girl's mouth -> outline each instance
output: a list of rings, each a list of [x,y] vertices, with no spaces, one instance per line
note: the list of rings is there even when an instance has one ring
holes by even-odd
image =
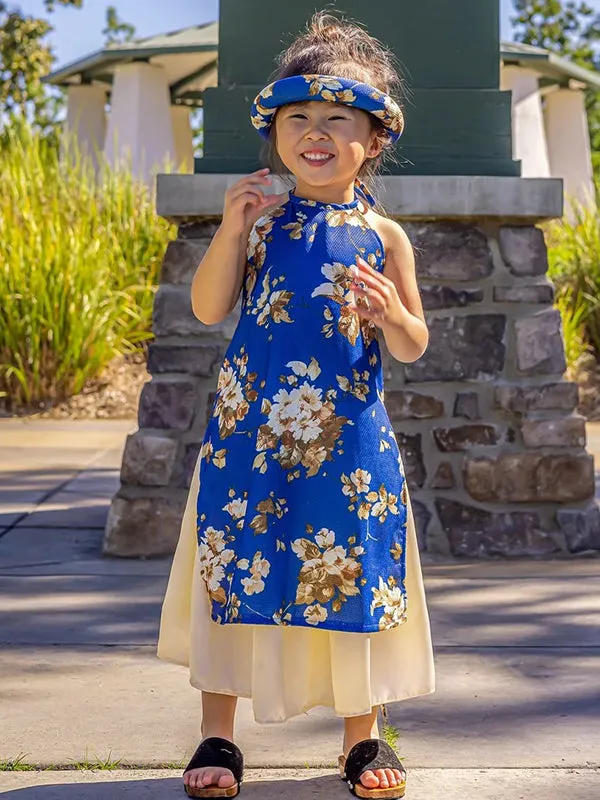
[[[311,166],[320,167],[332,160],[335,156],[333,154],[322,151],[308,151],[301,154],[302,159]]]

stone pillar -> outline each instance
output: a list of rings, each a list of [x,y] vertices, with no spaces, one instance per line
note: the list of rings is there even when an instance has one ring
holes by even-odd
[[[113,84],[110,115],[105,150],[108,160],[113,165],[130,162],[133,174],[151,184],[157,172],[165,168],[165,164],[176,160],[176,151],[171,112],[171,101],[167,72],[162,67],[142,62],[134,62],[117,66]]]
[[[539,88],[539,76],[535,71],[512,66],[502,68],[501,79],[501,88],[512,92],[513,150],[513,157],[521,161],[523,177],[551,177],[541,95]]]
[[[107,93],[105,88],[95,85],[78,85],[67,88],[67,116],[63,149],[67,154],[69,149],[69,137],[75,135],[81,154],[91,157],[96,165],[103,150],[106,132],[106,111]]]
[[[386,178],[383,201],[390,214],[402,221],[417,249],[419,281],[431,335],[427,354],[415,364],[402,365],[388,356],[381,336],[385,373],[386,405],[403,453],[422,549],[464,557],[537,556],[600,549],[600,514],[594,499],[594,464],[586,452],[585,420],[577,414],[578,387],[564,380],[565,362],[559,314],[553,307],[553,287],[546,278],[547,256],[543,233],[534,223],[562,214],[562,182],[511,178],[424,177]],[[158,212],[179,224],[179,235],[166,252],[154,316],[155,341],[151,344],[148,368],[153,378],[144,388],[140,404],[139,431],[128,438],[122,469],[122,486],[112,506],[105,538],[105,553],[123,556],[168,554],[173,551],[193,469],[214,398],[218,371],[238,317],[238,309],[221,325],[208,327],[193,318],[189,282],[218,224],[225,190],[236,175],[165,176],[158,180]]]
[[[545,99],[545,115],[550,167],[552,175],[563,179],[566,197],[585,203],[594,202],[595,197],[589,128],[584,94],[583,90],[559,88],[548,94]]]

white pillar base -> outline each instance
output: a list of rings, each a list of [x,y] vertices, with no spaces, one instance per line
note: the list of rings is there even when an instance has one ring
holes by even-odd
[[[553,90],[545,99],[545,115],[550,164],[552,176],[563,178],[567,204],[570,199],[586,204],[595,204],[595,192],[592,166],[590,138],[584,92],[580,90],[562,89]]]
[[[105,142],[106,130],[106,111],[107,93],[105,88],[97,85],[78,85],[69,87],[67,91],[68,104],[67,109],[67,116],[63,141],[63,152],[68,155],[72,141],[71,137],[75,137],[80,152],[83,156],[90,157],[96,167],[101,159]]]
[[[193,136],[190,121],[190,109],[185,106],[178,106],[174,105],[171,108],[172,121],[177,159],[175,166],[177,171],[185,173],[194,173],[194,159]]]
[[[544,178],[551,177],[542,104],[537,73],[531,70],[510,66],[502,69],[501,89],[512,91],[513,149],[513,157],[522,162],[522,178]]]
[[[113,86],[111,108],[105,151],[108,160],[113,166],[128,165],[135,176],[152,185],[157,172],[171,168],[177,159],[172,123],[170,93],[165,69],[141,62],[120,65],[116,68]]]

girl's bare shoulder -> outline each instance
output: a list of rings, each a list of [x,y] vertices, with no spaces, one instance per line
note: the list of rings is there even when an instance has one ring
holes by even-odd
[[[368,222],[380,237],[387,253],[391,252],[404,253],[408,250],[412,251],[412,246],[408,236],[402,225],[395,220],[379,213],[372,209],[368,209],[365,216]]]

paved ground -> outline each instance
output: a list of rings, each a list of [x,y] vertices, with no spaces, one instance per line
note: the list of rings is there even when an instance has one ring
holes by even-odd
[[[110,758],[131,766],[154,767],[183,761],[197,744],[199,697],[188,685],[185,670],[158,661],[154,655],[160,605],[168,573],[169,560],[141,561],[101,559],[99,548],[110,499],[116,489],[124,436],[136,425],[110,422],[76,423],[0,421],[0,763],[23,755],[27,763],[58,766]],[[569,561],[538,562],[442,563],[425,559],[425,573],[436,648],[437,690],[434,695],[390,707],[390,719],[401,733],[400,750],[410,771],[410,798],[541,800],[561,792],[573,800],[598,800],[600,792],[600,558],[581,558]],[[237,735],[253,773],[244,793],[251,796],[288,795],[295,797],[348,796],[343,785],[330,776],[340,745],[341,725],[328,711],[317,710],[282,725],[256,726],[248,702],[241,702]],[[0,792],[16,798],[103,800],[109,798],[182,796],[177,772],[0,772]],[[600,425],[588,426],[590,449],[600,454]]]

